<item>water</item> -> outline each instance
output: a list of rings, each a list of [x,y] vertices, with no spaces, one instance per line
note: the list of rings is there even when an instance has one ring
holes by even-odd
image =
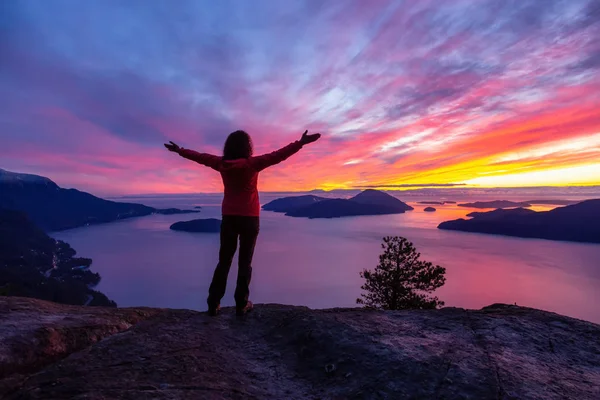
[[[436,293],[449,306],[478,308],[498,302],[533,307],[600,323],[600,249],[600,245],[528,239],[438,230],[437,225],[442,221],[463,217],[472,210],[450,205],[436,206],[437,212],[428,214],[422,211],[425,206],[408,201],[416,210],[404,214],[385,216],[368,216],[326,220],[298,219],[263,211],[261,218],[261,230],[255,254],[251,298],[256,303],[278,303],[304,305],[312,308],[353,307],[360,294],[361,279],[358,271],[377,266],[382,236],[399,235],[412,240],[424,259],[447,268],[447,283]],[[100,273],[103,278],[98,288],[121,306],[149,306],[205,310],[205,300],[213,270],[217,262],[219,241],[218,235],[170,231],[169,226],[174,222],[199,218],[220,217],[219,196],[165,196],[125,199],[154,206],[190,208],[196,205],[204,205],[200,214],[162,216],[156,215],[66,231],[54,234],[56,238],[67,241],[83,256],[93,258],[92,270]],[[232,305],[237,261],[235,259],[223,305]],[[268,196],[262,198],[263,203],[272,199]]]

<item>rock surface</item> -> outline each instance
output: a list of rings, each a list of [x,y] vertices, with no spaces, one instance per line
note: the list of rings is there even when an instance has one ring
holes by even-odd
[[[309,399],[600,399],[600,326],[542,311],[497,304],[478,311],[450,308],[434,311],[406,311],[386,312],[355,309],[310,310],[299,306],[260,305],[246,318],[236,318],[228,308],[217,319],[189,310],[134,308],[116,309],[67,306],[24,298],[0,298],[0,399],[15,399]]]

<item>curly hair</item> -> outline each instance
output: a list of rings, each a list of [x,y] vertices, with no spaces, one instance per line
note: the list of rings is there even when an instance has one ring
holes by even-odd
[[[229,134],[225,142],[223,152],[223,159],[227,160],[231,160],[251,157],[253,154],[253,145],[252,140],[249,134],[242,130],[238,130]]]

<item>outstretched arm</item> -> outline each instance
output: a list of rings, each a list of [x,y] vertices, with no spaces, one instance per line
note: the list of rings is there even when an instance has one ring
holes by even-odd
[[[173,142],[168,142],[171,144],[163,144],[169,151],[174,152],[185,158],[206,166],[218,171],[221,163],[221,157],[209,154],[196,152],[197,151],[182,148]]]
[[[321,135],[318,133],[309,135],[307,129],[299,140],[294,142],[276,151],[253,158],[253,165],[256,170],[260,171],[273,165],[280,163],[290,157],[301,149],[305,145],[314,142],[319,139]]]

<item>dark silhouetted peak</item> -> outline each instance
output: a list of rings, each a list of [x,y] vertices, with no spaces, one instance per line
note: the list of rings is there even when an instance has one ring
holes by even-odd
[[[381,205],[396,207],[402,208],[404,211],[413,210],[413,207],[410,206],[393,196],[381,191],[373,189],[368,189],[349,199],[355,202],[362,204]]]
[[[299,196],[294,196],[276,199],[264,205],[262,208],[267,211],[280,212],[288,212],[295,209],[302,207],[308,206],[321,201],[325,200],[327,199],[322,197],[311,195],[303,195]]]
[[[13,172],[0,169],[0,185],[44,185],[56,189],[60,188],[53,181],[48,178],[32,174],[20,173]]]

